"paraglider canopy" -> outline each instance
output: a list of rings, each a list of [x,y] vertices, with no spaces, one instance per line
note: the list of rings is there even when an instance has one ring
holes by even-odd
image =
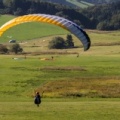
[[[18,17],[17,17],[9,21],[0,27],[0,36],[7,30],[12,27],[19,24],[27,22],[44,22],[56,25],[62,27],[62,28],[67,30],[69,31],[77,37],[82,43],[84,47],[84,51],[88,50],[90,48],[91,44],[91,42],[89,36],[87,34],[80,26],[73,22],[64,18],[53,15],[41,14],[28,14],[30,15],[26,15]]]

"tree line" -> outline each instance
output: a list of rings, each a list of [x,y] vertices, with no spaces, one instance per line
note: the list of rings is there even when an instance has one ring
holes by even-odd
[[[23,51],[23,50],[19,44],[17,43],[13,43],[15,44],[7,45],[0,44],[0,54],[4,54],[15,53],[16,54],[24,52]]]
[[[73,40],[72,35],[68,34],[66,37],[66,39],[65,39],[61,37],[56,37],[51,40],[48,45],[48,48],[51,49],[63,49],[74,48],[74,44]],[[16,43],[12,43],[8,45],[6,45],[0,44],[0,54],[4,54],[15,53],[15,54],[22,53],[23,52],[23,48],[21,48],[20,44]]]
[[[91,24],[91,21],[85,16],[77,10],[63,5],[61,4],[46,2],[39,0],[8,0],[10,1],[6,0],[0,0],[1,4],[0,9],[1,7],[0,12],[0,14],[11,14],[16,16],[28,14],[39,13],[50,14],[60,16],[70,20],[78,24],[79,25],[81,25],[86,28],[90,28]]]
[[[107,4],[99,5],[88,8],[83,10],[82,13],[90,19],[94,24],[91,25],[93,25],[95,29],[102,30],[119,30],[120,28],[120,2],[115,2],[117,3]]]
[[[98,5],[84,9],[77,9],[79,8],[74,9],[70,7],[60,4],[50,2],[46,2],[43,0],[0,0],[0,15],[9,14],[17,16],[29,14],[38,13],[50,14],[60,16],[70,20],[76,23],[84,28],[90,29],[109,30],[116,30],[120,29],[120,2],[110,4]]]

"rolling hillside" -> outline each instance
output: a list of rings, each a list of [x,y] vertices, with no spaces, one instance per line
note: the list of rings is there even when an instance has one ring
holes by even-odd
[[[89,6],[93,6],[95,4],[91,4],[90,2],[83,1],[73,0],[44,0],[44,1],[57,3],[68,6],[73,7],[86,8]]]
[[[90,7],[88,6],[92,6],[95,5],[85,1],[72,0],[65,0],[72,4],[76,6],[76,7],[85,8]]]
[[[79,2],[83,1],[94,4],[102,4],[109,3],[116,2],[120,1],[120,0],[113,0],[115,1],[111,0],[75,0]]]
[[[74,7],[86,8],[90,6],[92,6],[98,4],[106,4],[114,2],[116,2],[120,1],[120,0],[113,0],[115,1],[111,0],[44,0],[44,1],[57,3],[69,6]]]

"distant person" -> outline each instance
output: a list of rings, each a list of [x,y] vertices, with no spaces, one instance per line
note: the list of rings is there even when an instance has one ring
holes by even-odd
[[[77,57],[79,57],[79,54],[77,54]]]
[[[35,99],[34,98],[34,102],[39,108],[39,106],[41,102],[41,97],[39,93],[40,92],[36,92]]]
[[[51,57],[52,61],[54,58],[52,55]]]

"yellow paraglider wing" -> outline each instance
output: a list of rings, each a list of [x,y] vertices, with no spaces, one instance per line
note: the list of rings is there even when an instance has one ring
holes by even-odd
[[[19,24],[27,22],[43,22],[53,24],[61,27],[69,31],[77,37],[82,43],[84,47],[84,49],[85,51],[89,49],[91,44],[90,39],[86,32],[79,26],[71,21],[68,20],[64,18],[52,15],[42,14],[29,14],[31,15],[26,15],[15,18],[9,21],[0,27],[0,36],[7,30],[12,27]]]

